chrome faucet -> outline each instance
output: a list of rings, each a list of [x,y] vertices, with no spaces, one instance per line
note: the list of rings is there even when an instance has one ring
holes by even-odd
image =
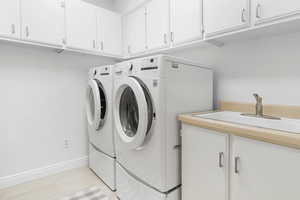
[[[246,113],[240,114],[244,116],[245,116],[261,118],[269,119],[280,120],[280,118],[266,115],[264,115],[263,110],[262,97],[255,93],[252,95],[255,97],[256,101],[255,110],[255,114],[250,114]]]
[[[255,97],[256,101],[256,115],[260,117],[263,117],[263,111],[262,96],[261,98],[258,94],[254,93],[253,96]]]

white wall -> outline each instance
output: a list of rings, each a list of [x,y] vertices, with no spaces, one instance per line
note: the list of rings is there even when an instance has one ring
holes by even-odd
[[[207,49],[195,49],[173,54],[178,56],[213,65],[215,70],[215,103],[221,100],[244,102],[255,102],[252,93],[256,92],[263,96],[265,104],[275,104],[300,105],[300,94],[299,90],[300,82],[300,59],[299,55],[300,49],[300,33],[289,34],[284,35],[245,41],[241,41],[228,44],[221,48],[214,47]]]
[[[1,42],[0,47],[0,148],[0,178],[28,170],[39,168],[60,162],[80,158],[87,155],[87,139],[85,119],[85,91],[87,79],[87,72],[89,67],[95,64],[103,64],[112,61],[99,58],[99,57],[70,54],[58,54],[48,49],[42,49],[33,47],[15,46]],[[64,149],[64,139],[69,140],[69,149]]]

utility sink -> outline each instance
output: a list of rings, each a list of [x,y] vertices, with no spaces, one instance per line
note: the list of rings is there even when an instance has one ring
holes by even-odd
[[[259,118],[241,115],[242,114],[238,112],[222,111],[223,112],[218,112],[206,114],[193,115],[196,117],[221,121],[240,124],[262,128],[272,129],[282,131],[300,134],[300,118],[299,120],[297,119],[281,118],[281,120],[267,119],[263,118]]]

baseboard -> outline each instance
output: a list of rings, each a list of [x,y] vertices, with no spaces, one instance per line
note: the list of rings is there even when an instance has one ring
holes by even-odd
[[[83,167],[88,165],[88,156],[84,156],[79,158],[58,163],[44,167],[26,171],[12,175],[3,177],[0,177],[0,189],[1,189],[12,186],[29,181],[30,181],[47,176],[61,172],[67,170]]]

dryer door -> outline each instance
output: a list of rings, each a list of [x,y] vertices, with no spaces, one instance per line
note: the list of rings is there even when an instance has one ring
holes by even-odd
[[[147,90],[140,80],[134,77],[128,77],[121,80],[115,86],[117,89],[115,95],[115,109],[114,107],[115,124],[118,134],[126,146],[130,149],[136,149],[142,146],[150,129],[152,125],[153,117],[153,111],[152,100]]]
[[[88,86],[86,96],[86,106],[87,118],[88,124],[94,128],[96,130],[100,130],[103,126],[106,115],[107,105],[107,101],[105,92],[103,87],[100,81],[96,79],[91,79],[88,84]]]

